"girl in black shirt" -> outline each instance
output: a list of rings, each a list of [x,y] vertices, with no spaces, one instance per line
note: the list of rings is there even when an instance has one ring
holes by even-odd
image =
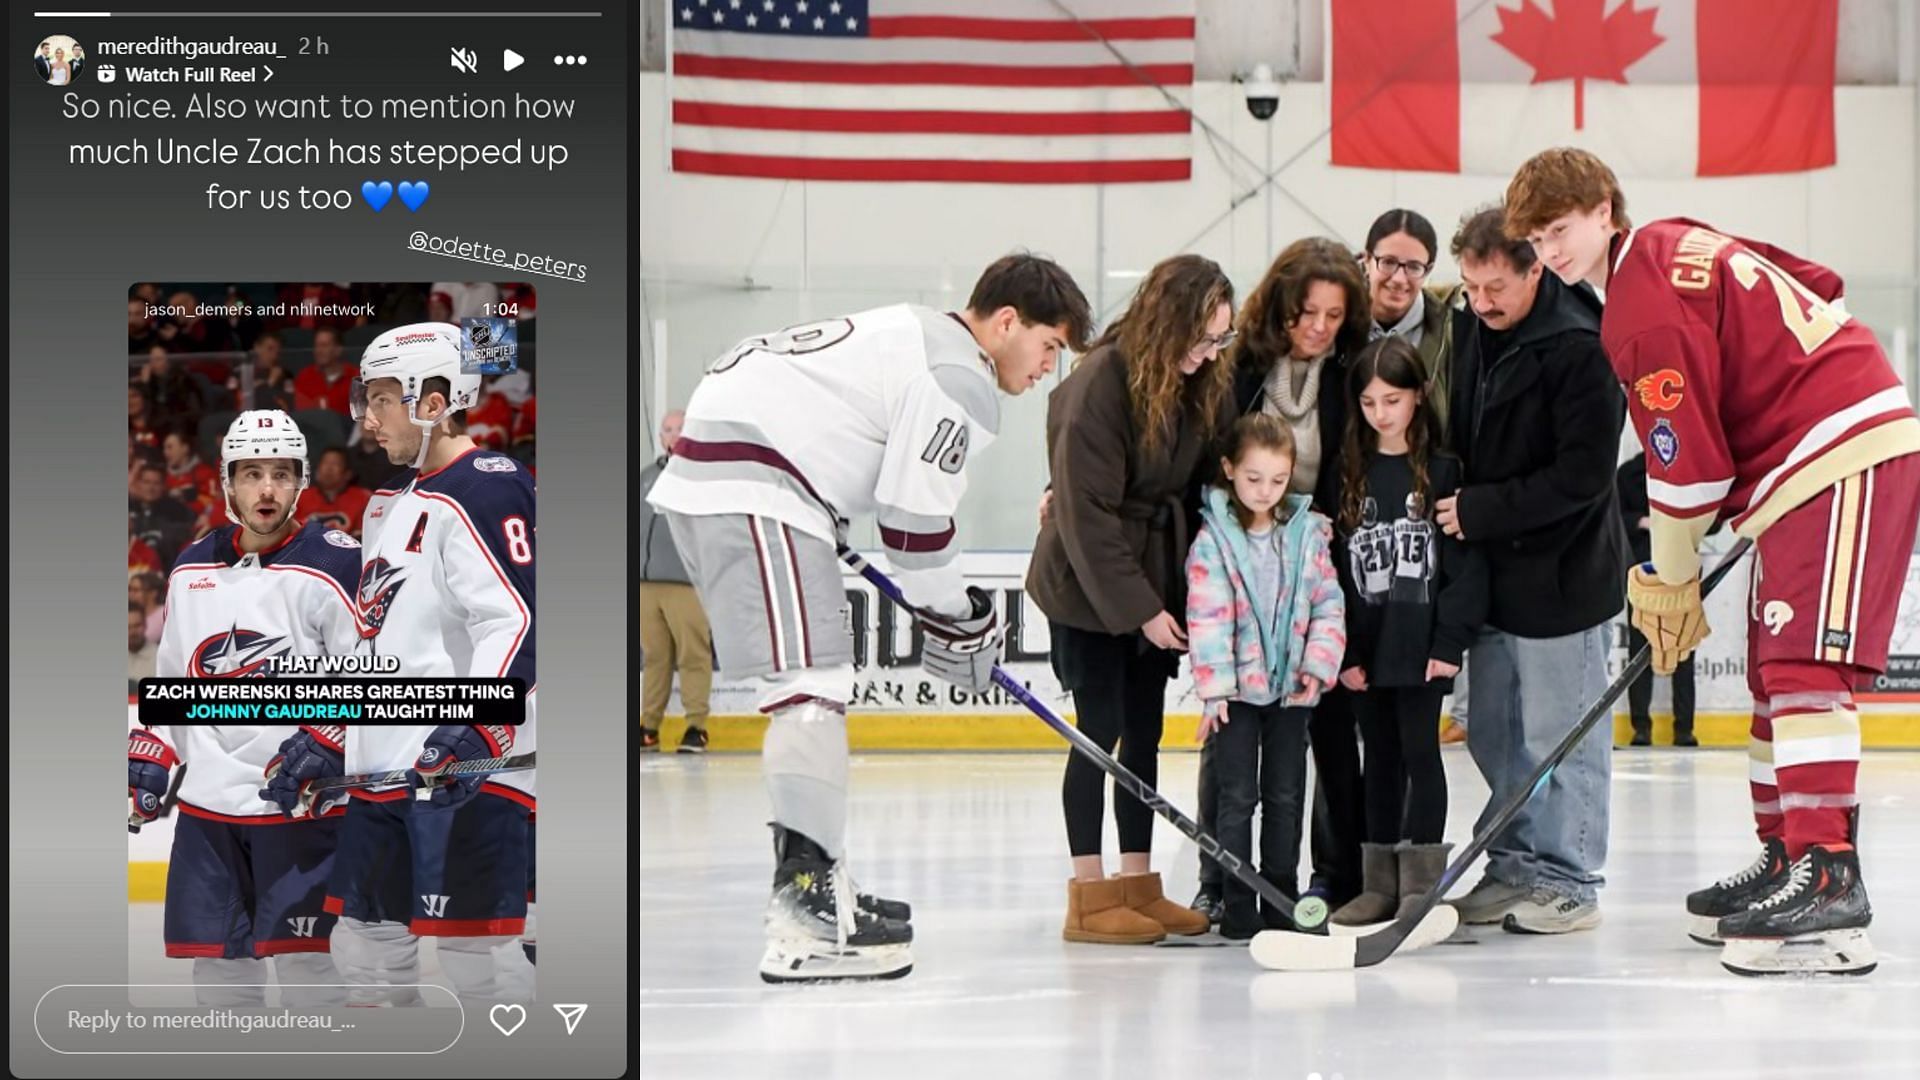
[[[1441,532],[1433,521],[1436,502],[1458,490],[1463,476],[1459,460],[1441,450],[1436,419],[1423,397],[1428,375],[1415,348],[1398,336],[1370,342],[1351,363],[1346,381],[1347,407],[1336,523],[1336,558],[1347,600],[1348,647],[1340,681],[1353,693],[1365,749],[1366,840],[1362,846],[1363,893],[1332,916],[1336,924],[1359,925],[1398,917],[1431,888],[1444,870],[1449,846],[1440,842],[1446,819],[1447,791],[1438,733],[1440,705],[1486,612],[1487,575],[1477,551]]]

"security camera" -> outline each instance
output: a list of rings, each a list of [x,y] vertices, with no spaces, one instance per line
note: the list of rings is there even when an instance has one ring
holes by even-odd
[[[1262,63],[1255,66],[1250,74],[1239,77],[1245,94],[1247,109],[1254,118],[1261,121],[1268,121],[1276,114],[1279,102],[1280,85],[1270,65]]]

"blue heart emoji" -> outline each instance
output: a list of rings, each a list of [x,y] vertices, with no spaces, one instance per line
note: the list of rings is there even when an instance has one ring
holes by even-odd
[[[380,212],[393,196],[393,184],[388,181],[376,182],[369,180],[362,183],[361,192],[363,198],[373,211]]]
[[[417,211],[428,199],[430,192],[428,183],[424,181],[416,182],[402,181],[398,187],[398,194],[401,201],[411,211]]]

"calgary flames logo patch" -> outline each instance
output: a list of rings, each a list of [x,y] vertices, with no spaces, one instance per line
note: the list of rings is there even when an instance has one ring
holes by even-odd
[[[1644,376],[1635,382],[1635,390],[1642,406],[1651,411],[1660,412],[1671,411],[1679,406],[1684,399],[1685,380],[1681,373],[1670,367]]]

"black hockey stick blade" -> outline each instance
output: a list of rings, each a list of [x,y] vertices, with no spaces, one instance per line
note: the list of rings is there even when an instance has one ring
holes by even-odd
[[[1323,938],[1272,930],[1260,936],[1271,938],[1254,957],[1261,965],[1281,970],[1333,970],[1374,966],[1412,943],[1415,931],[1431,932],[1426,920],[1436,912],[1452,910],[1439,902],[1499,834],[1546,783],[1551,774],[1603,718],[1610,719],[1613,704],[1651,663],[1651,649],[1645,646],[1634,654],[1619,677],[1607,688],[1534,771],[1523,789],[1515,794],[1459,854],[1412,911],[1379,930],[1358,938]],[[1742,537],[1726,554],[1702,583],[1702,597],[1711,592],[1749,549],[1752,541]]]
[[[517,755],[455,762],[436,775],[440,777],[457,777],[528,770],[536,767],[537,751]],[[407,779],[408,770],[402,769],[376,773],[365,773],[319,778],[306,785],[306,790],[316,792],[403,782]]]

